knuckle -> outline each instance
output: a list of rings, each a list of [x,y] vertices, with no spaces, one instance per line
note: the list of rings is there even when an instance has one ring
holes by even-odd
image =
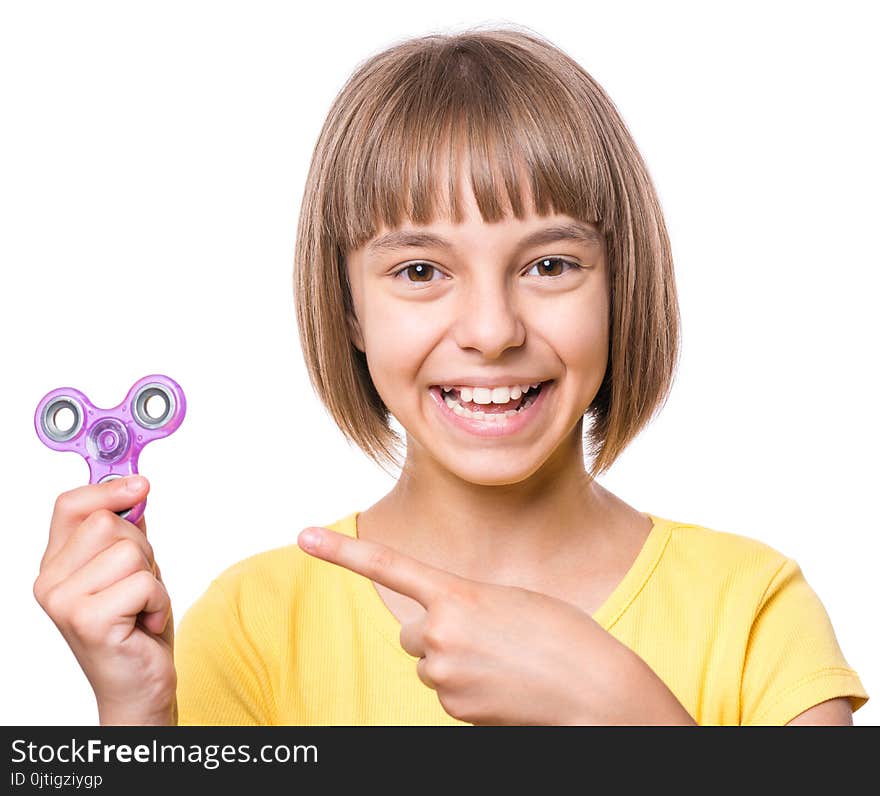
[[[123,565],[128,569],[141,569],[145,564],[144,553],[138,544],[134,541],[128,538],[123,538],[116,543],[117,553]]]
[[[46,613],[54,619],[61,620],[69,606],[69,601],[66,595],[62,593],[58,586],[49,589],[43,593],[43,602],[41,603]]]
[[[87,532],[91,535],[106,537],[112,536],[117,526],[116,520],[118,516],[109,510],[102,508],[91,513],[84,522]]]
[[[73,500],[72,496],[70,492],[63,492],[56,497],[53,509],[53,517],[62,517],[71,513]]]
[[[438,686],[447,687],[451,685],[453,677],[452,670],[448,662],[444,658],[436,656],[425,657],[424,671],[427,677]]]
[[[151,593],[157,584],[157,582],[150,571],[142,569],[131,576],[133,587],[145,595]]]
[[[113,511],[107,508],[101,508],[92,513],[97,516],[99,522],[104,525],[114,528],[118,526],[120,522],[120,517]]]
[[[32,589],[33,595],[35,599],[40,606],[45,608],[44,602],[45,598],[46,586],[42,573],[35,578]]]
[[[434,650],[439,650],[447,647],[449,643],[449,634],[446,623],[440,618],[429,616],[424,626],[424,639],[427,646]]]
[[[475,607],[478,601],[478,594],[469,581],[463,578],[457,580],[454,584],[450,585],[447,591],[448,595],[451,599],[465,608],[470,609]]]
[[[368,565],[371,571],[376,572],[385,572],[394,567],[396,559],[396,554],[388,548],[383,546],[371,551],[368,558]]]

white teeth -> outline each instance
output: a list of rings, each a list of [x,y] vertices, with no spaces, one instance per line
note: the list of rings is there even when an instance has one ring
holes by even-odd
[[[492,388],[484,387],[461,387],[460,392],[460,401],[467,403],[472,402],[485,405],[490,403],[503,404],[513,400],[517,400],[530,389],[538,388],[540,382],[533,384],[516,385],[509,387],[505,386]],[[455,387],[448,385],[442,385],[442,393],[450,393]]]
[[[472,411],[462,406],[460,402],[455,400],[451,395],[447,394],[442,396],[445,403],[456,415],[482,420],[485,422],[491,422],[506,423],[506,418],[516,414],[528,408],[534,402],[534,398],[530,396],[524,400],[522,406],[518,409],[511,409],[504,412],[491,413],[480,411]]]
[[[493,392],[493,388],[475,387],[473,390],[473,402],[479,404],[488,404],[493,402],[492,396]]]

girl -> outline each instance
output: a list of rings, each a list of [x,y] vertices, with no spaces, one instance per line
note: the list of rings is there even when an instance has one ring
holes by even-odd
[[[145,534],[113,513],[145,497],[146,483],[127,493],[119,481],[77,489],[60,497],[35,594],[63,631],[95,689],[101,723],[266,724],[849,724],[869,696],[843,656],[825,609],[794,561],[758,541],[638,511],[596,482],[661,407],[670,391],[679,349],[679,318],[670,245],[657,196],[639,152],[609,97],[575,61],[537,35],[512,28],[427,36],[403,42],[363,62],[337,96],[316,144],[299,220],[294,279],[299,332],[312,385],[345,435],[382,466],[401,467],[395,487],[371,507],[301,533],[296,543],[255,555],[222,572],[186,613],[174,641],[170,602]],[[390,423],[393,415],[406,432],[404,461]]]

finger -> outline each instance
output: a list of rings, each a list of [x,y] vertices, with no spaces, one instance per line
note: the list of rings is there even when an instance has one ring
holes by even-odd
[[[417,674],[420,680],[427,686],[435,691],[438,689],[438,685],[430,676],[428,670],[429,666],[427,657],[421,657],[417,664]]]
[[[385,545],[354,538],[323,528],[310,528],[306,531],[316,534],[319,543],[315,546],[310,545],[305,531],[299,535],[298,541],[302,549],[311,554],[365,576],[399,593],[413,598],[426,608],[440,594],[457,580],[458,576],[406,556]]]
[[[401,646],[406,652],[414,657],[419,658],[424,657],[427,653],[426,643],[424,635],[425,624],[428,614],[426,612],[417,620],[402,625],[400,633],[400,642]]]
[[[145,571],[152,576],[154,564],[146,558],[143,552],[135,543],[128,539],[121,539],[98,554],[70,576],[63,584],[64,592],[72,594],[95,594],[141,570]]]
[[[84,521],[70,537],[65,545],[45,567],[42,574],[52,582],[63,580],[82,567],[100,553],[122,539],[127,539],[139,546],[148,561],[154,562],[154,552],[152,546],[140,531],[111,511],[102,509],[95,512]]]
[[[55,556],[80,524],[91,514],[99,509],[105,508],[114,511],[123,511],[132,507],[145,498],[149,490],[149,482],[142,476],[137,476],[143,479],[142,485],[132,489],[128,478],[115,479],[99,484],[88,484],[63,493],[56,499],[47,547],[41,563],[41,567]]]
[[[148,572],[141,570],[130,575],[91,597],[91,604],[97,617],[105,617],[105,621],[112,622],[114,618],[135,618],[144,613],[143,622],[149,631],[159,635],[171,616],[171,602],[167,590]]]

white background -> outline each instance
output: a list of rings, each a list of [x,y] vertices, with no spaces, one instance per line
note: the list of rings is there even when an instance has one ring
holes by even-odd
[[[291,275],[297,213],[313,147],[331,101],[360,61],[402,38],[495,23],[526,25],[570,53],[607,89],[641,148],[659,192],[672,238],[683,319],[682,365],[665,409],[600,482],[639,510],[759,539],[795,559],[827,608],[845,655],[874,699],[855,715],[855,724],[877,724],[880,716],[880,644],[877,639],[878,559],[876,375],[878,267],[877,47],[866,4],[738,3],[727,10],[701,3],[466,2],[339,5],[251,2],[9,2],[0,6],[0,334],[3,368],[0,414],[6,423],[0,466],[3,514],[3,724],[90,724],[97,720],[91,689],[60,634],[31,595],[56,495],[88,481],[87,464],[77,455],[50,451],[36,438],[32,415],[41,396],[58,386],[79,387],[100,407],[116,406],[136,379],[163,372],[183,385],[188,415],[176,434],[147,446],[139,463],[152,485],[147,511],[149,532],[179,619],[213,577],[240,558],[294,541],[299,531],[369,506],[393,485],[389,477],[343,438],[308,385],[295,327]]]

